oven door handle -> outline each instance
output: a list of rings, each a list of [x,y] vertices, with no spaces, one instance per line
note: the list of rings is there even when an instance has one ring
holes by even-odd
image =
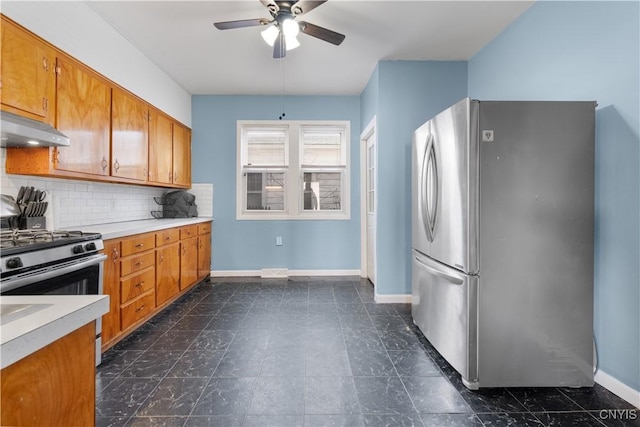
[[[3,293],[19,287],[46,280],[69,273],[75,272],[84,268],[104,262],[107,258],[107,256],[103,254],[97,254],[82,259],[61,264],[59,267],[42,269],[33,271],[12,277],[3,282],[1,286],[0,293]]]

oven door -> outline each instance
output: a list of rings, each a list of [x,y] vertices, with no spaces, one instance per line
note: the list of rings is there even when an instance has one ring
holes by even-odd
[[[2,279],[2,295],[98,295],[103,293],[103,262],[108,257],[100,253],[90,256],[40,268]],[[96,366],[101,362],[101,317],[96,320]]]

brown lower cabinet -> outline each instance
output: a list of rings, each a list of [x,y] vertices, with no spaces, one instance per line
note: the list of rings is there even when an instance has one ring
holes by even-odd
[[[95,321],[90,323],[59,339],[2,370],[0,374],[1,382],[0,396],[1,400],[0,426],[95,426]]]
[[[105,253],[108,257],[104,265],[103,287],[104,293],[110,295],[110,311],[103,316],[102,351],[107,350],[152,317],[199,281],[209,276],[210,272],[211,238],[211,222],[203,223],[138,234],[117,239],[105,240]]]

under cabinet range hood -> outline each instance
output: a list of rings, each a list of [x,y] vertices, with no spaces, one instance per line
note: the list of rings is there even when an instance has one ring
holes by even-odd
[[[48,124],[13,114],[8,112],[0,112],[1,121],[0,126],[1,136],[0,147],[45,147],[66,146],[70,146],[70,139],[59,131]]]

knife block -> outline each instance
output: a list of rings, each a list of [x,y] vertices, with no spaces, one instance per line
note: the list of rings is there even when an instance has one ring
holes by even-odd
[[[20,217],[19,229],[46,230],[46,217],[41,216],[37,217]]]

